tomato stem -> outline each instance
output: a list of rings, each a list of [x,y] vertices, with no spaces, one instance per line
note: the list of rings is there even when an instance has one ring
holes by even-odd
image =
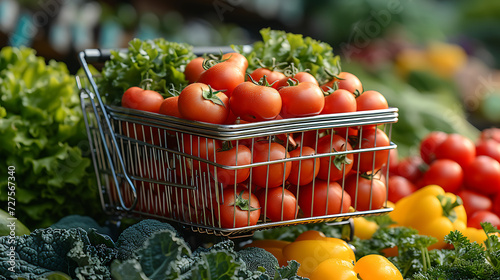
[[[208,85],[208,90],[204,90],[202,87],[202,97],[206,100],[212,101],[214,104],[223,106],[224,108],[226,107],[224,103],[217,95],[218,93],[226,91],[224,90],[220,90],[214,91],[210,85]]]

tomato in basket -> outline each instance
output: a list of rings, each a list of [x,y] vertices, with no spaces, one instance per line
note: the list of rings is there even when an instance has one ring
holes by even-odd
[[[309,158],[290,162],[292,165],[290,174],[287,181],[293,185],[304,185],[310,183],[317,176],[320,169],[320,158]],[[290,151],[290,157],[304,157],[311,156],[315,155],[315,150],[312,148],[307,146],[303,146]]]
[[[334,90],[326,92],[324,107],[320,114],[350,113],[356,112],[357,108],[355,95],[350,92],[344,89],[337,89],[339,90]]]
[[[386,99],[380,92],[372,90],[368,90],[370,91],[365,91],[356,97],[357,108],[357,112],[358,111],[377,110],[388,109],[388,103]]]
[[[226,95],[230,97],[233,91],[237,86],[245,81],[246,69],[248,65],[248,62],[244,56],[238,53],[227,53],[229,54],[224,54],[220,60],[210,60],[214,63],[211,66],[208,59],[204,61],[204,68],[206,69],[200,76],[197,82],[206,84],[217,90],[223,90]]]
[[[236,191],[232,188],[225,188],[223,191],[222,196],[216,204],[214,209],[216,217],[222,228],[235,228],[256,225],[260,216],[261,208],[259,201],[256,195],[245,189],[238,188]]]
[[[320,180],[315,180],[314,182],[298,188],[299,192],[298,201],[301,211],[304,213],[305,217],[309,217],[338,214],[343,213],[348,213],[351,205],[351,197],[347,192],[343,191],[341,186],[337,182]]]
[[[223,147],[222,149],[218,149],[215,154],[215,159],[211,153],[210,156],[213,162],[219,164],[232,167],[233,166],[237,166],[248,165],[251,163],[252,155],[250,149],[244,145],[240,145],[232,147],[232,144],[231,147]],[[250,168],[233,169],[229,169],[222,167],[217,167],[211,169],[212,174],[217,178],[218,182],[227,185],[244,182],[249,176],[250,172]],[[226,145],[231,143],[229,142],[225,142]]]
[[[354,94],[358,94],[363,92],[363,89],[361,81],[354,74],[347,72],[341,72],[335,77],[331,80],[325,84],[324,83],[321,87],[324,91],[328,91],[330,88],[335,89],[335,83],[337,84],[336,87],[338,89],[344,89]]]
[[[214,90],[211,86],[203,83],[193,83],[184,88],[179,95],[178,102],[178,109],[181,116],[185,119],[210,123],[217,124],[224,124],[229,114],[229,98],[221,91]]]
[[[295,195],[287,189],[280,187],[276,187],[267,190],[263,188],[258,191],[257,194],[261,208],[261,213],[262,213],[273,222],[280,221],[291,220],[296,218],[298,213],[298,206]]]
[[[339,154],[320,158],[320,169],[317,177],[324,180],[337,181],[349,173],[353,166],[353,153],[347,153],[345,154]],[[351,151],[353,150],[352,146],[342,136],[334,134],[330,134],[319,138],[317,150],[318,154]]]
[[[360,151],[360,153],[354,155],[353,169],[360,172],[368,172],[379,169],[387,162],[389,154],[389,149],[384,149],[376,151],[364,151],[362,150],[378,147],[386,147],[390,146],[390,141],[386,133],[381,129],[374,127],[363,127],[359,132],[358,137],[352,145],[353,148]],[[357,168],[359,163],[359,169]]]
[[[254,143],[253,154],[253,163],[259,163],[266,162],[267,164],[255,167],[252,167],[251,179],[253,183],[260,187],[264,187],[271,188],[283,185],[290,174],[292,165],[291,162],[270,163],[274,161],[291,157],[283,146],[275,142],[262,141]]]
[[[262,67],[254,70],[250,75],[250,76],[254,81],[259,82],[265,75],[267,83],[274,87],[275,88],[277,88],[278,82],[286,77],[282,72],[272,70],[272,69]]]
[[[318,85],[310,82],[299,82],[301,83],[281,87],[278,91],[282,100],[282,106],[280,115],[284,118],[305,117],[316,115],[322,112],[325,102],[325,98],[322,91]]]
[[[231,109],[235,116],[240,117],[242,120],[250,122],[266,121],[275,119],[280,113],[282,105],[281,97],[277,90],[269,86],[262,85],[251,82],[244,82],[237,86],[232,93],[230,100]]]
[[[345,183],[345,191],[351,196],[352,200],[352,206],[356,208],[357,211],[365,211],[379,209],[383,207],[386,201],[387,197],[387,190],[386,186],[383,181],[376,178],[372,178],[361,174],[351,174],[346,178]]]

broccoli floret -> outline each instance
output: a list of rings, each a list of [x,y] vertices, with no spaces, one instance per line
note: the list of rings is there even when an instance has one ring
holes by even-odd
[[[267,275],[274,277],[276,269],[280,267],[278,261],[274,255],[264,249],[257,247],[249,247],[238,251],[239,257],[246,263],[247,269],[253,271],[262,270],[259,268],[264,268]]]
[[[175,233],[175,235],[179,237],[177,230],[170,224],[161,222],[157,220],[151,219],[147,219],[139,222],[125,229],[120,235],[117,240],[116,244],[118,251],[117,259],[124,260],[132,258],[136,250],[142,247],[146,240],[150,237],[155,233],[164,230],[169,230]]]

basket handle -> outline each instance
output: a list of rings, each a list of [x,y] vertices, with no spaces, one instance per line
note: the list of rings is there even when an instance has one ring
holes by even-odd
[[[99,131],[99,135],[103,143],[107,142],[104,135],[104,130],[109,131],[113,131],[111,125],[107,112],[96,85],[86,61],[88,50],[80,52],[78,57],[81,65],[95,94],[95,95],[87,89],[83,87],[78,78],[77,81],[78,87],[87,94],[89,95],[94,113],[97,119],[97,124]],[[123,196],[120,190],[117,175],[115,171],[115,165],[112,159],[110,150],[109,150],[107,145],[104,145],[104,149],[111,171],[116,190],[120,201],[121,207],[127,211],[133,210],[138,202],[137,191],[131,179],[127,173],[122,155],[118,152],[116,154],[118,159],[118,163],[123,171],[124,178],[130,187],[133,194],[133,202],[130,207],[126,206]],[[111,144],[115,150],[119,152],[119,146],[114,134],[110,132]],[[101,117],[97,112],[97,106],[94,98],[97,98],[98,104],[102,112],[104,123],[101,119]],[[91,54],[91,60],[99,60],[101,56],[97,57],[95,52]],[[101,124],[106,126],[104,129]]]

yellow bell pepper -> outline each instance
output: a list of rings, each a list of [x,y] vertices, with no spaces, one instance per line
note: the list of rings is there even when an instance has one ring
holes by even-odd
[[[318,264],[316,268],[311,272],[308,278],[311,280],[356,280],[360,279],[367,280],[378,280],[382,279],[387,280],[403,280],[402,274],[400,272],[388,259],[383,256],[373,254],[375,255],[368,255],[361,258],[355,263],[337,258],[333,258],[327,259]]]
[[[353,218],[354,228],[354,235],[359,238],[362,239],[371,239],[373,235],[378,229],[379,227],[377,223],[373,221],[370,221],[363,217],[355,217],[357,218]]]
[[[388,259],[381,255],[373,254],[361,257],[354,266],[354,271],[359,275],[361,279],[366,280],[378,280],[382,279],[387,280],[403,280],[403,277],[400,271]]]
[[[484,247],[484,241],[488,238],[486,234],[483,229],[479,229],[471,227],[467,227],[467,228],[461,231],[463,235],[469,239],[471,243],[472,242],[476,242],[479,244],[483,244]]]
[[[288,260],[295,260],[300,263],[300,266],[297,273],[299,276],[308,277],[313,270],[322,262],[328,259],[337,258],[350,262],[355,262],[355,256],[354,252],[347,242],[339,238],[325,237],[321,239],[301,240],[292,242],[289,244],[283,247],[283,255]]]
[[[452,193],[446,193],[440,186],[434,185],[429,185],[401,199],[396,203],[393,211],[389,213],[390,218],[400,226],[410,227],[418,230],[420,234],[425,235],[432,236],[438,239],[437,243],[430,246],[429,249],[441,249],[446,247],[444,237],[452,231],[457,230],[465,230],[467,222],[465,210],[463,207],[461,199]]]

